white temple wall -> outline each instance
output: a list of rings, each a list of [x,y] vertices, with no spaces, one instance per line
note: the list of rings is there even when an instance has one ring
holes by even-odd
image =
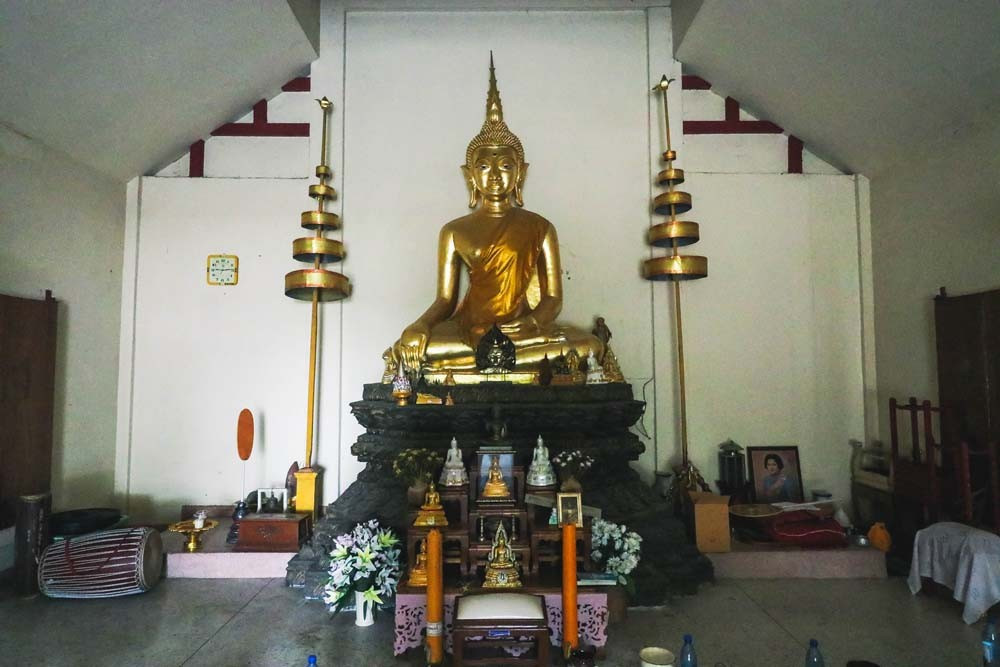
[[[807,175],[706,174],[688,171],[687,191],[691,192],[695,207],[684,217],[699,221],[702,241],[686,250],[709,258],[709,278],[681,284],[688,405],[689,440],[692,458],[711,483],[718,477],[717,445],[730,438],[745,446],[799,446],[805,490],[826,489],[842,500],[849,500],[849,440],[865,438],[860,279],[858,268],[858,223],[855,211],[855,178],[847,176]],[[669,312],[657,313],[657,332],[674,324]],[[657,403],[666,412],[667,430],[676,413],[672,404]],[[670,382],[669,369],[657,377],[657,387]]]
[[[943,285],[951,296],[1000,288],[1000,197],[997,193],[997,175],[1000,171],[1000,127],[989,114],[977,125],[955,128],[921,148],[907,161],[872,177],[871,211],[878,370],[878,417],[881,440],[889,447],[888,401],[892,397],[905,400],[910,396],[938,402],[936,343],[933,299]],[[928,196],[930,187],[942,196]],[[933,177],[926,176],[933,165]]]
[[[307,360],[311,306],[283,296],[283,274],[298,267],[289,254],[301,209],[309,209],[306,180],[143,178],[136,188],[137,218],[130,221],[128,251],[134,251],[135,290],[123,296],[123,320],[131,320],[132,331],[123,331],[122,393],[131,385],[131,405],[121,402],[120,412],[130,413],[131,429],[119,430],[116,485],[120,494],[129,498],[129,512],[136,516],[175,518],[181,504],[225,504],[260,486],[281,486],[290,463],[304,454]],[[317,431],[321,442],[336,442],[338,412],[336,391],[339,368],[339,304],[329,304],[322,309],[323,352],[320,374],[324,405]],[[233,254],[239,256],[239,282],[234,286],[208,286],[205,267],[207,254]],[[254,412],[256,433],[252,456],[245,465],[236,457],[236,417],[244,407]]]
[[[0,125],[0,292],[28,298],[43,298],[47,288],[58,302],[51,486],[54,510],[107,505],[112,501],[114,471],[115,405],[119,333],[119,301],[122,279],[122,240],[124,223],[125,187],[62,154]]]
[[[172,519],[183,502],[229,503],[245,491],[233,433],[240,408],[253,408],[261,431],[247,468],[245,490],[280,483],[290,461],[303,458],[309,306],[282,295],[283,273],[298,267],[289,254],[300,211],[312,208],[305,191],[319,152],[319,124],[313,97],[333,98],[331,160],[348,257],[340,268],[355,286],[350,300],[323,306],[320,420],[316,458],[325,469],[324,503],[332,501],[362,469],[349,450],[361,430],[348,405],[382,374],[381,353],[433,299],[437,234],[442,224],[468,211],[460,169],[467,143],[483,122],[489,48],[493,48],[506,120],[524,143],[529,164],[524,205],[553,221],[560,236],[565,305],[560,319],[589,329],[595,314],[605,316],[614,333],[613,345],[637,397],[649,402],[641,425],[647,450],[636,467],[648,479],[678,460],[672,311],[667,286],[641,280],[639,262],[650,255],[644,230],[662,219],[648,212],[661,145],[658,103],[648,92],[662,72],[680,78],[680,65],[671,59],[669,10],[549,12],[469,12],[347,12],[326,3],[321,26],[322,56],[312,67],[309,93],[283,93],[268,103],[268,122],[277,122],[274,107],[287,109],[280,122],[312,123],[307,156],[300,137],[212,137],[205,142],[204,178],[164,177],[185,175],[187,156],[130,192],[138,214],[131,221],[125,264],[134,263],[136,280],[123,291],[123,388],[135,388],[120,403],[116,488],[131,497],[131,513]],[[716,445],[730,436],[744,445],[799,445],[807,486],[847,493],[848,438],[864,436],[856,183],[803,151],[801,175],[787,175],[787,137],[782,133],[683,136],[683,120],[714,120],[724,108],[712,90],[680,91],[678,82],[671,98],[673,135],[695,204],[689,218],[702,224],[702,241],[686,251],[709,256],[710,276],[682,286],[691,455],[711,481],[717,475]],[[231,289],[205,285],[205,256],[222,252],[240,255],[240,283]],[[267,141],[277,157],[268,163]]]

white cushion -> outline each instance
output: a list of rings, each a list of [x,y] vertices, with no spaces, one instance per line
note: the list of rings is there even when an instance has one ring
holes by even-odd
[[[457,620],[523,619],[540,620],[544,619],[543,599],[535,595],[520,593],[494,593],[460,597],[456,614]]]

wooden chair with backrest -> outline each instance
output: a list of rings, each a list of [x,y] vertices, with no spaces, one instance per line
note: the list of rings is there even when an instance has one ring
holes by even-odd
[[[984,448],[973,448],[963,440],[959,445],[959,468],[958,473],[962,503],[963,522],[1000,534],[1000,456],[996,442],[988,442]]]
[[[942,415],[940,408],[934,406],[927,400],[919,402],[911,396],[906,404],[901,404],[894,398],[890,398],[890,426],[891,448],[890,472],[894,501],[918,505],[922,510],[924,524],[938,522],[946,508],[961,512],[964,504],[960,496],[956,459],[959,455],[957,446],[945,446],[934,437],[934,423],[936,415],[939,426]],[[909,421],[912,442],[909,452],[902,452],[899,441],[899,412]]]

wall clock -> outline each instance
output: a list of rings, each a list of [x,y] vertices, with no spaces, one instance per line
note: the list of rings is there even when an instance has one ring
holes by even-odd
[[[219,255],[209,255],[207,258],[206,275],[208,284],[213,285],[235,285],[238,281],[239,258],[234,255]]]

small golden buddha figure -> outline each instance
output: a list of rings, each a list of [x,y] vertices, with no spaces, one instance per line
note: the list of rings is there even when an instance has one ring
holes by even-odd
[[[566,356],[566,362],[569,368],[571,379],[573,384],[581,384],[585,382],[585,373],[581,369],[582,361],[581,356],[574,347]]]
[[[507,536],[502,520],[498,526],[488,557],[483,588],[517,588],[522,586],[517,568],[515,555],[507,540]]]
[[[416,561],[410,569],[410,573],[408,581],[408,585],[416,587],[427,587],[427,551],[426,540],[421,540],[419,552],[416,557]]]
[[[414,522],[413,526],[448,526],[448,521],[440,501],[440,494],[436,489],[435,483],[431,481],[425,495],[425,502],[421,507]]]
[[[491,455],[491,462],[488,471],[488,477],[482,492],[482,498],[503,499],[510,498],[511,494],[500,467],[499,460],[499,455],[494,455]]]
[[[608,346],[603,360],[602,367],[604,377],[607,382],[612,383],[622,383],[625,381],[616,356],[610,347]]]
[[[534,371],[544,355],[556,356],[562,348],[575,348],[585,356],[592,350],[601,359],[604,347],[599,338],[583,330],[556,321],[563,304],[558,238],[554,226],[545,218],[523,209],[522,191],[528,165],[521,142],[505,124],[491,56],[489,89],[487,98],[486,119],[480,131],[468,145],[465,163],[462,168],[470,195],[469,206],[476,211],[447,223],[439,233],[437,297],[426,311],[403,331],[400,337],[384,355],[422,372],[476,374],[475,352],[480,338],[495,324],[513,341],[516,352],[515,371]],[[468,271],[468,288],[463,299],[459,300],[459,277],[464,266]]]

